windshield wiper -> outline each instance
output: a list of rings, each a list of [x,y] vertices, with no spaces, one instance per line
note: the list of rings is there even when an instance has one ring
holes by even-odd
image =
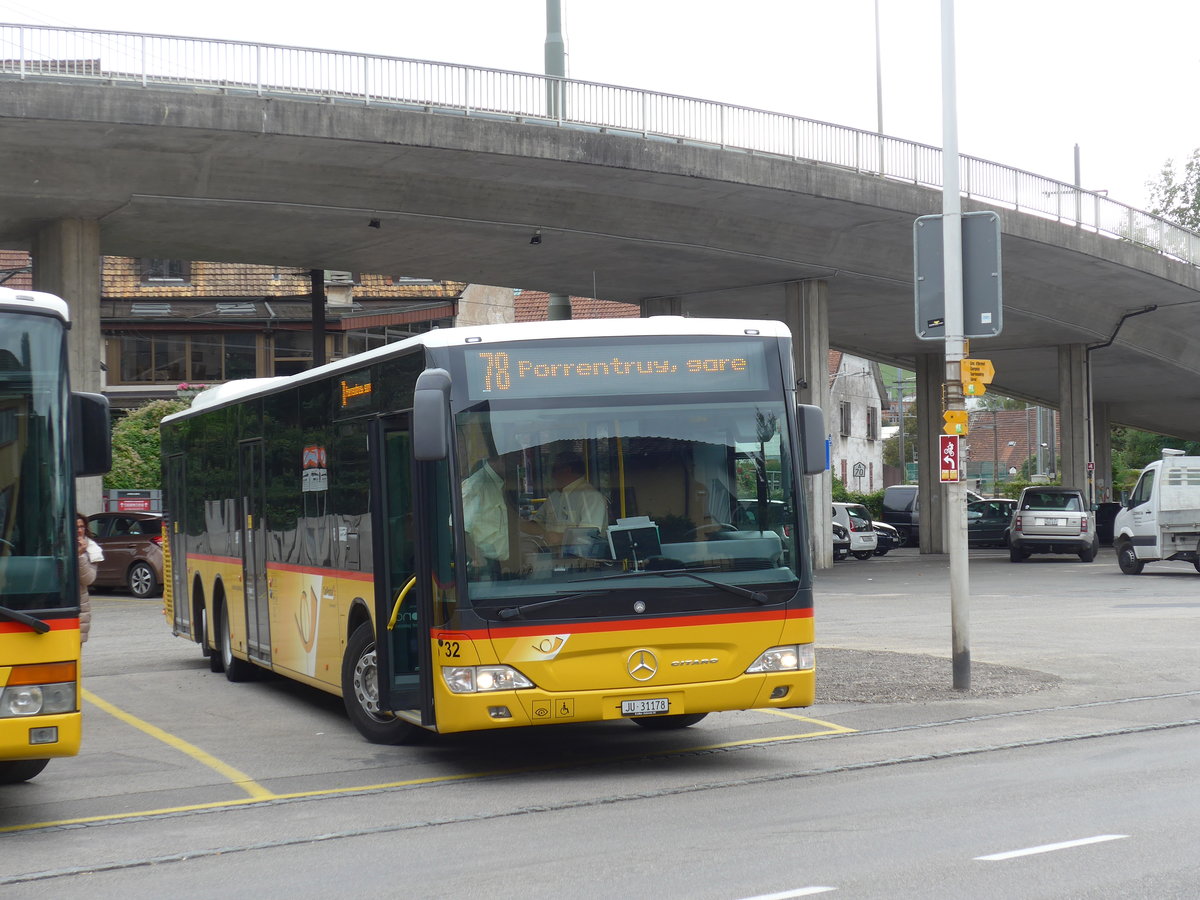
[[[50,631],[50,626],[47,622],[25,613],[0,606],[0,617],[4,617],[31,627],[34,631],[40,634],[46,633]]]
[[[592,591],[580,591],[554,597],[546,600],[523,604],[498,610],[499,617],[503,619],[510,619],[519,617],[526,611],[542,608],[554,605],[584,596],[601,596],[612,592],[607,590],[594,590]]]
[[[689,577],[738,596],[747,598],[763,606],[770,602],[766,594],[704,577],[689,569],[670,569],[666,570],[658,570],[638,571],[573,580],[577,581],[602,580],[624,578],[640,576]]]

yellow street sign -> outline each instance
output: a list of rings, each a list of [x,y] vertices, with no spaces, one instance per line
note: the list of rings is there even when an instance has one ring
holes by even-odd
[[[960,366],[961,380],[964,394],[971,396],[980,396],[986,393],[986,385],[992,382],[995,372],[992,361],[983,359],[962,359]]]
[[[964,410],[948,410],[943,413],[944,424],[943,433],[951,435],[963,435],[968,434],[968,412]]]

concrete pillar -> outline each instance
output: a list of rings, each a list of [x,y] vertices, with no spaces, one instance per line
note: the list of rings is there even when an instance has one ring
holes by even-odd
[[[641,301],[641,317],[649,317],[659,315],[668,315],[679,316],[683,314],[683,305],[681,297],[659,297]]]
[[[1088,481],[1087,463],[1093,460],[1090,435],[1091,427],[1090,393],[1087,374],[1087,353],[1085,344],[1059,345],[1058,352],[1059,395],[1059,435],[1061,450],[1061,485],[1087,490]]]
[[[1093,491],[1091,498],[1093,503],[1108,502],[1121,499],[1113,496],[1112,473],[1111,427],[1109,408],[1107,403],[1095,403],[1092,409],[1092,442],[1095,466],[1092,487]]]
[[[93,220],[62,219],[45,226],[34,238],[32,252],[32,279],[34,289],[58,295],[68,303],[72,326],[68,336],[69,363],[73,391],[101,392],[103,385],[101,367],[103,348],[100,326],[101,266],[99,223]],[[102,478],[78,479],[76,487],[78,509],[85,514],[102,511]]]
[[[818,406],[824,411],[828,438],[831,419],[828,362],[829,349],[828,322],[829,284],[824,279],[785,284],[784,320],[793,334],[793,351],[797,382],[797,402]],[[814,569],[832,568],[832,474],[827,468],[822,474],[805,477],[805,497],[810,529],[810,545]]]
[[[917,431],[916,436],[918,465],[919,527],[920,553],[946,553],[944,518],[944,489],[940,481],[938,461],[938,439],[943,427],[943,390],[945,379],[945,356],[941,353],[923,353],[916,356]]]

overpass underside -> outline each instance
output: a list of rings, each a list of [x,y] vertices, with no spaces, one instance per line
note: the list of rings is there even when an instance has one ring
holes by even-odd
[[[99,387],[98,254],[210,260],[410,275],[620,300],[681,314],[778,318],[793,326],[806,399],[828,408],[824,350],[830,346],[920,373],[922,460],[940,427],[941,344],[918,340],[913,329],[912,219],[941,211],[940,191],[835,166],[625,134],[371,105],[224,94],[218,90],[139,89],[48,80],[0,82],[0,163],[6,175],[0,214],[0,244],[34,251],[36,286],[65,295],[76,313],[72,360],[85,390]],[[1200,298],[1198,270],[1140,246],[1013,210],[1001,209],[1005,330],[995,339],[972,341],[971,355],[995,362],[997,392],[1061,410],[1064,480],[1086,486],[1089,461],[1103,473],[1107,424],[1123,424],[1200,441],[1200,328],[1192,312]]]

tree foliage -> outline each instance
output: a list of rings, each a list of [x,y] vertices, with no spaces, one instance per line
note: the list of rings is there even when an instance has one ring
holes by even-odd
[[[113,463],[111,471],[103,478],[104,490],[149,490],[161,488],[160,438],[159,425],[164,416],[187,408],[189,404],[185,399],[152,401],[128,413],[114,424],[112,434],[112,447]]]
[[[1161,457],[1163,448],[1182,449],[1187,455],[1200,455],[1200,442],[1188,441],[1125,427],[1115,427],[1112,433],[1111,445],[1114,476],[1114,491],[1130,489],[1136,481],[1137,475],[1147,464]]]
[[[1181,226],[1194,230],[1200,230],[1200,148],[1196,148],[1185,162],[1181,173],[1177,173],[1174,159],[1167,160],[1156,181],[1148,184],[1152,212]]]

